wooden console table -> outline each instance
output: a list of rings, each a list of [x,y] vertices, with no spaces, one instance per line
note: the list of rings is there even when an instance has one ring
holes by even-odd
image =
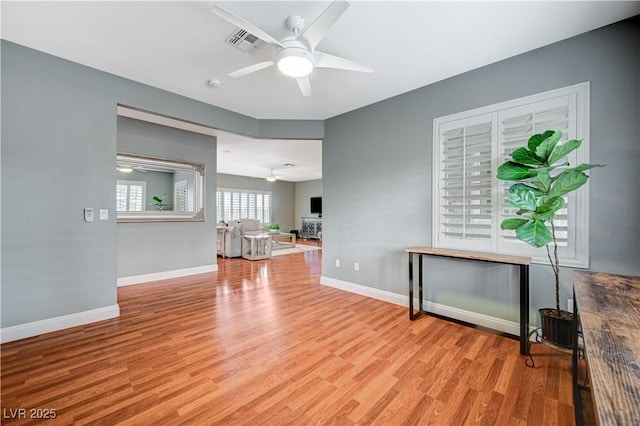
[[[428,247],[411,247],[404,250],[409,254],[409,316],[411,320],[414,320],[423,314],[429,314],[423,308],[423,264],[422,260],[424,255],[436,256],[471,260],[514,265],[519,266],[520,278],[520,354],[527,355],[529,319],[529,267],[531,258],[527,257],[468,251],[444,249],[440,249]],[[413,269],[413,261],[416,254],[419,260],[418,269],[418,281],[419,301],[418,312],[414,314],[413,301],[413,290],[414,286]]]
[[[583,404],[580,395],[583,390],[590,391],[593,405],[593,420],[600,425],[640,425],[640,277],[583,271],[574,271],[574,346],[572,367],[574,390],[574,403],[577,425],[588,424],[590,420],[583,418]],[[578,385],[578,332],[580,325],[584,343],[584,350],[589,386]]]

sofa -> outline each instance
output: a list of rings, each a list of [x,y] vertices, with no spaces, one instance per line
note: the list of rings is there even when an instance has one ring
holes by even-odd
[[[254,233],[256,234],[266,232],[260,225],[260,221],[253,219],[238,219],[240,220],[230,221],[225,224],[220,224],[217,228],[217,240],[218,254],[224,257],[240,257],[242,254],[242,235]]]

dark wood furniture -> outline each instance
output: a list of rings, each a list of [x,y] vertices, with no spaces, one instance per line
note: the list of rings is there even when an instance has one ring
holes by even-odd
[[[409,316],[411,320],[414,320],[423,314],[428,314],[423,308],[423,256],[427,255],[471,260],[514,265],[519,266],[520,276],[520,354],[527,355],[529,319],[529,268],[531,257],[516,256],[470,251],[440,249],[429,247],[411,247],[404,250],[409,254]],[[413,301],[413,296],[414,280],[413,276],[414,270],[413,264],[414,256],[418,256],[418,290],[419,294],[418,305],[418,311],[414,314]]]
[[[640,425],[640,277],[593,272],[575,271],[574,277],[574,339],[572,364],[574,391],[574,403],[577,424],[588,424],[592,422],[601,425]],[[585,360],[578,358],[580,328],[584,346]],[[590,390],[591,401],[580,396]],[[589,413],[593,408],[593,419],[584,416],[585,412]],[[581,365],[585,365],[586,371],[581,371]],[[588,381],[584,379],[586,373]]]

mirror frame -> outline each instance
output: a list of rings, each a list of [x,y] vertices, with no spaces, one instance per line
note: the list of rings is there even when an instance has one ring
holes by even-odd
[[[116,211],[117,221],[119,223],[160,222],[201,222],[205,220],[205,165],[199,163],[133,154],[128,153],[118,152],[117,157],[116,165],[122,160],[135,165],[149,166],[196,173],[195,184],[195,211],[182,212],[168,211],[153,211],[131,212]]]

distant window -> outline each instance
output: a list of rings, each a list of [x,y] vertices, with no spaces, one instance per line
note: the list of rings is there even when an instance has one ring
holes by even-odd
[[[216,195],[217,217],[218,221],[223,220],[225,221],[243,219],[254,219],[258,220],[264,225],[271,223],[271,191],[244,190],[236,189],[218,188]]]
[[[116,187],[116,211],[144,211],[144,202],[146,195],[146,182],[142,181],[132,181],[118,180]]]

